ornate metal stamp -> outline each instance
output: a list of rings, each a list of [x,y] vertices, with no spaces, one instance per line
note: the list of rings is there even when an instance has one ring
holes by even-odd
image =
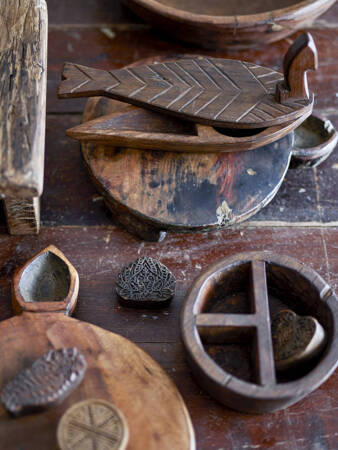
[[[52,350],[34,362],[32,366],[19,373],[16,377],[5,386],[1,393],[1,400],[9,413],[16,416],[49,408],[59,404],[79,385],[83,378],[87,367],[85,359],[76,347],[65,349]]]
[[[120,303],[125,306],[132,307],[140,307],[144,308],[161,307],[165,306],[169,304],[175,292],[175,280],[174,276],[166,266],[150,257],[142,257],[127,265],[118,275],[116,290],[120,298]]]
[[[67,410],[61,419],[59,424],[57,433],[58,443],[61,450],[73,450],[77,449],[86,450],[123,450],[126,448],[129,438],[128,426],[121,412],[112,404],[102,400],[91,399],[77,403]]]

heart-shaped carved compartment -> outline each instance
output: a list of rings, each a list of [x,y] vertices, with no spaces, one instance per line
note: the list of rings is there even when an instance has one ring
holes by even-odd
[[[326,337],[325,331],[318,321],[314,318],[309,316],[299,316],[291,310],[281,310],[275,317],[272,323],[272,334],[275,364],[276,370],[284,370],[289,369],[310,360],[318,355],[325,345]]]
[[[310,282],[312,272],[309,276],[300,271],[301,266],[290,267],[270,260],[267,253],[266,272],[267,286],[271,324],[279,317],[280,311],[288,310],[292,316],[296,318],[298,325],[294,339],[294,350],[290,354],[290,359],[277,357],[274,351],[277,382],[284,382],[300,379],[316,367],[322,356],[327,343],[329,343],[333,324],[333,318],[325,303],[321,300],[320,295],[326,296],[331,292],[325,283],[321,289],[314,283]],[[255,355],[255,329],[249,326],[245,328],[234,328],[227,332],[220,327],[201,335],[204,347],[209,356],[225,371],[245,381],[259,384],[258,380]],[[240,263],[230,264],[222,274],[217,276],[217,282],[213,283],[205,297],[202,312],[212,314],[255,314],[255,308],[252,302],[252,284],[250,280],[251,263],[245,260]]]

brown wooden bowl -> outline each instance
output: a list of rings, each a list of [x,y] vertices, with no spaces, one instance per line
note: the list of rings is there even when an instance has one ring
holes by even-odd
[[[295,130],[295,140],[292,155],[292,159],[290,164],[290,168],[311,168],[316,167],[328,158],[337,145],[338,139],[338,134],[336,130],[333,126],[330,120],[311,115]]]
[[[242,48],[254,47],[279,40],[291,34],[305,23],[318,17],[334,4],[335,0],[256,0],[252,1],[238,0],[221,1],[217,0],[124,0],[127,5],[137,14],[157,28],[170,34],[176,38],[207,48],[225,48],[229,47]]]
[[[248,252],[224,259],[212,265],[196,280],[188,293],[182,313],[182,336],[193,372],[198,382],[217,400],[234,409],[245,412],[255,413],[270,412],[284,408],[295,403],[320,386],[334,372],[338,362],[338,302],[331,289],[316,272],[291,257],[277,255],[270,252]],[[275,367],[272,341],[271,322],[278,312],[287,308],[302,316],[312,316],[321,324],[326,334],[326,344],[320,354],[313,357],[311,361],[300,363],[291,371],[285,373],[276,371]]]

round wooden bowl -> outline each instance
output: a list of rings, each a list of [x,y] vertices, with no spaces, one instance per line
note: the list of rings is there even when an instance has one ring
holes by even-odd
[[[253,47],[277,41],[291,34],[305,23],[314,19],[325,12],[328,8],[334,4],[335,0],[256,0],[252,1],[238,0],[221,1],[217,0],[124,0],[127,5],[138,15],[162,31],[166,32],[176,38],[207,48],[224,48],[231,47],[242,48]]]
[[[258,413],[275,411],[296,403],[321,385],[334,372],[338,362],[338,333],[337,329],[338,311],[337,299],[325,281],[314,271],[295,259],[268,252],[247,252],[224,259],[213,264],[194,282],[187,296],[182,312],[182,335],[189,362],[197,381],[217,400],[232,408],[243,412]],[[311,361],[300,363],[288,373],[278,372],[275,366],[272,340],[271,323],[281,310],[291,310],[300,317],[310,316],[316,319],[326,332],[326,346]]]

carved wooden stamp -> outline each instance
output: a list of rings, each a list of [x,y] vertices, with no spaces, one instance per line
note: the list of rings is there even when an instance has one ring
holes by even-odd
[[[9,413],[16,416],[39,411],[59,405],[80,383],[84,376],[86,369],[86,362],[84,357],[77,348],[70,348],[68,349],[50,350],[49,352],[34,362],[32,366],[20,373],[4,387],[1,393],[1,400]]]
[[[188,294],[182,312],[181,330],[189,361],[198,382],[217,400],[239,411],[258,413],[279,410],[295,403],[317,388],[333,373],[338,363],[338,330],[336,326],[338,315],[337,300],[331,289],[319,275],[296,260],[269,252],[248,252],[224,259],[210,266],[195,282]],[[293,367],[292,372],[278,369]],[[276,318],[271,331],[271,321]]]
[[[129,264],[119,273],[116,284],[116,288],[117,292],[120,297],[120,302],[123,306],[145,308],[163,307],[169,304],[175,292],[175,277],[165,265],[154,259],[149,257],[142,257]]]
[[[326,342],[326,337],[324,329],[321,325],[315,318],[306,316],[299,316],[294,312],[290,310],[282,310],[277,314],[272,323],[272,334],[275,365],[277,370],[282,370],[289,369],[314,358],[323,350]]]
[[[128,444],[129,434],[127,423],[122,413],[117,407],[110,403],[103,400],[92,399],[79,402],[74,405],[64,414],[59,423],[57,433],[58,443],[61,450],[93,450],[124,450]]]

